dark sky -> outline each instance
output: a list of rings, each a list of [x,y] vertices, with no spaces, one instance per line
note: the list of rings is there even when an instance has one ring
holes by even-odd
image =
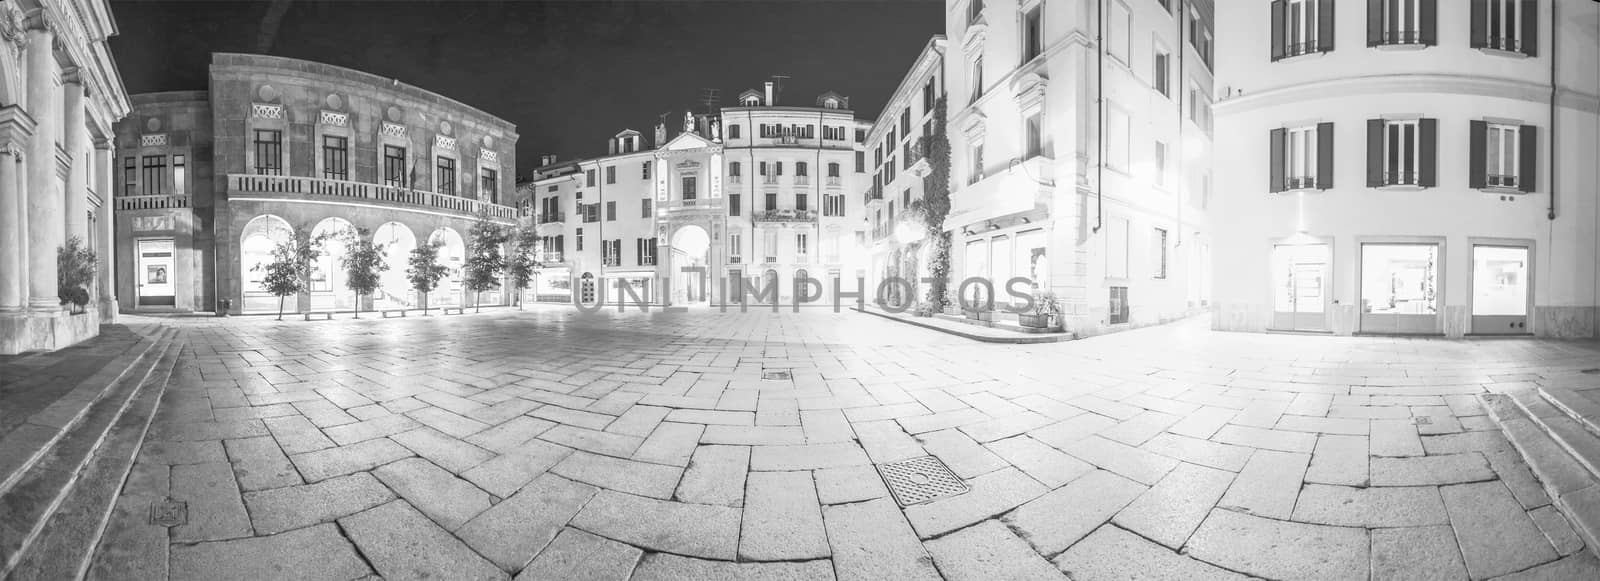
[[[849,97],[859,117],[873,120],[928,38],[942,32],[943,0],[749,0],[629,2],[582,1],[279,0],[287,5],[268,54],[319,61],[389,77],[454,98],[515,123],[519,132],[518,172],[525,176],[543,152],[567,159],[604,154],[606,139],[627,126],[651,135],[657,115],[671,110],[680,124],[683,110],[696,106],[702,88],[720,88],[722,104],[732,104],[741,90],[758,87],[771,75],[789,75],[780,104],[811,105],[818,93],[830,89]],[[210,52],[255,52],[272,2],[239,0],[196,1],[111,0],[121,33],[109,42],[129,93],[206,89]]]

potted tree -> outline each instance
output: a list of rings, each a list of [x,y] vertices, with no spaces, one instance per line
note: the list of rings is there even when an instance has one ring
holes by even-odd
[[[374,243],[365,229],[359,229],[346,243],[347,251],[342,260],[342,266],[346,269],[347,281],[347,288],[356,294],[355,318],[359,318],[362,296],[369,296],[381,286],[380,274],[389,268],[383,257],[383,245]]]
[[[486,212],[480,212],[477,220],[470,232],[471,239],[468,250],[469,255],[463,267],[465,274],[464,286],[473,293],[475,312],[481,312],[481,293],[500,287],[499,277],[507,264],[500,248],[506,241],[507,235],[504,229],[489,220]]]
[[[1023,327],[1047,329],[1054,327],[1054,320],[1059,317],[1060,311],[1059,304],[1053,292],[1045,292],[1035,296],[1033,309],[1029,312],[1018,313],[1018,322]]]
[[[76,235],[67,240],[65,245],[58,248],[58,296],[60,304],[68,306],[71,314],[80,314],[91,299],[87,287],[94,279],[97,259],[94,252],[84,247],[82,239]]]
[[[449,267],[438,263],[438,250],[443,243],[436,241],[416,246],[411,253],[407,273],[407,277],[413,289],[417,291],[422,298],[424,317],[429,309],[428,296],[437,287],[440,280],[449,273]]]

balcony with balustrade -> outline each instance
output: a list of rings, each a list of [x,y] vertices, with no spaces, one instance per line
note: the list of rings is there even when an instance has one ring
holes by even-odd
[[[774,209],[772,210],[759,211],[753,214],[754,221],[759,222],[815,222],[817,219],[817,213],[812,210]]]
[[[180,209],[185,209],[191,207],[191,197],[186,194],[166,194],[162,195],[151,195],[123,196],[115,198],[114,202],[116,211],[130,211]]]
[[[908,165],[908,171],[920,178],[925,178],[931,174],[932,169],[928,154],[931,149],[931,142],[930,137],[924,136],[907,145],[903,158]]]
[[[864,195],[864,205],[870,208],[874,203],[882,203],[883,195],[881,186],[875,184],[867,189]]]
[[[843,187],[844,181],[841,176],[826,176],[824,184],[826,187],[835,189]]]
[[[451,214],[461,218],[472,219],[480,212],[486,213],[490,219],[505,224],[514,223],[517,213],[515,208],[473,199],[402,187],[361,182],[293,176],[242,174],[229,174],[226,179],[230,199],[251,198],[298,200],[318,202],[334,201],[355,202],[406,210]]]

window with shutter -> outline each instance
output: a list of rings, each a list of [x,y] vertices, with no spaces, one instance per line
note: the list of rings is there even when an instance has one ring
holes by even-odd
[[[1368,0],[1368,46],[1403,45],[1436,45],[1436,26],[1437,0]]]
[[[1472,0],[1471,13],[1471,47],[1484,48],[1501,51],[1521,53],[1530,56],[1536,56],[1538,20],[1537,0]]]
[[[1287,137],[1287,129],[1281,128],[1270,129],[1269,136],[1270,151],[1269,158],[1269,191],[1275,193],[1284,191],[1286,182],[1285,176]]]
[[[1524,125],[1519,128],[1518,134],[1520,145],[1518,184],[1521,191],[1530,193],[1535,190],[1536,180],[1537,131],[1535,126],[1529,125]]]
[[[1514,188],[1518,186],[1518,165],[1520,154],[1520,142],[1517,137],[1518,126],[1499,124],[1486,124],[1484,134],[1484,186]]]
[[[1333,123],[1327,122],[1317,124],[1316,133],[1314,187],[1323,190],[1330,189],[1334,186],[1333,177]]]

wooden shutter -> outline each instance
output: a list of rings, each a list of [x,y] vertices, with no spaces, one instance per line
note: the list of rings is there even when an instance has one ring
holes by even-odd
[[[1275,193],[1284,191],[1285,180],[1286,132],[1285,128],[1274,128],[1270,132],[1269,192]]]
[[[1271,60],[1276,61],[1285,58],[1286,40],[1286,12],[1285,0],[1272,0],[1271,5]]]
[[[1384,5],[1384,0],[1367,0],[1367,47],[1374,47],[1384,44],[1384,34],[1385,30],[1383,25]]]
[[[1316,188],[1322,190],[1331,189],[1334,185],[1333,177],[1334,151],[1334,139],[1333,123],[1329,122],[1317,124],[1317,166],[1315,178],[1316,182]]]
[[[1424,118],[1419,121],[1418,127],[1420,135],[1418,156],[1420,166],[1418,170],[1418,184],[1423,187],[1437,187],[1437,119]]]
[[[1381,119],[1368,119],[1367,124],[1367,187],[1380,187],[1384,185],[1383,150],[1385,122]]]
[[[1421,43],[1428,46],[1437,46],[1437,0],[1419,0],[1420,38]]]
[[[1483,48],[1488,46],[1487,16],[1489,0],[1471,0],[1470,48]]]
[[[643,264],[642,258],[643,258],[643,238],[636,238],[636,266],[642,266]]]
[[[1521,52],[1529,56],[1537,56],[1538,38],[1538,24],[1540,20],[1537,0],[1521,0],[1521,29],[1519,37]]]
[[[1535,126],[1529,125],[1522,125],[1519,129],[1519,161],[1518,186],[1521,191],[1530,193],[1535,191],[1537,162],[1537,130]]]
[[[1469,125],[1470,129],[1469,148],[1469,187],[1475,189],[1482,189],[1487,187],[1486,145],[1487,122],[1478,120],[1472,120]]]
[[[1317,33],[1318,51],[1323,52],[1330,52],[1334,50],[1335,44],[1335,21],[1334,10],[1336,2],[1332,0],[1319,0],[1317,4],[1318,16],[1318,28]]]

